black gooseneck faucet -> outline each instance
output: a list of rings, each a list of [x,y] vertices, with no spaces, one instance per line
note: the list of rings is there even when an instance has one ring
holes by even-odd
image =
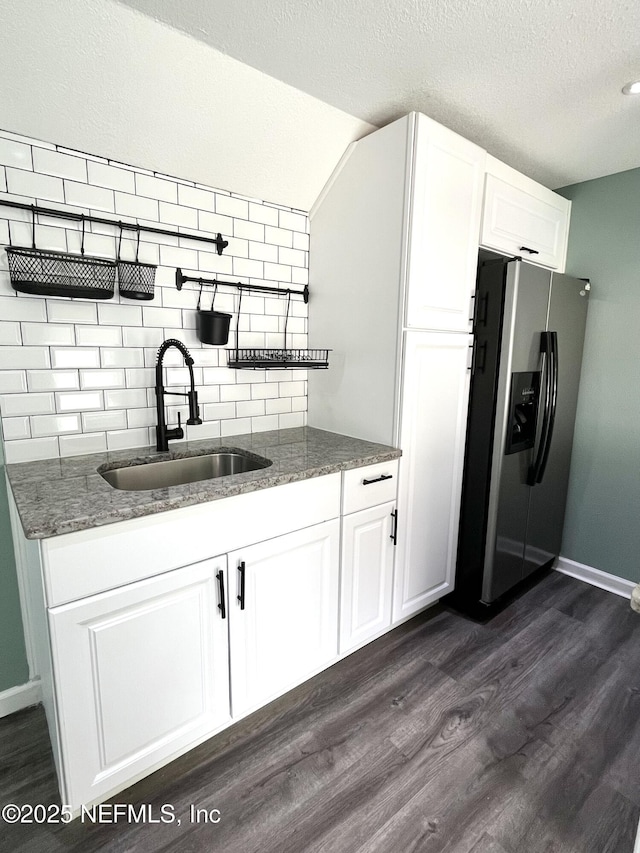
[[[156,365],[156,382],[155,387],[158,423],[156,427],[156,434],[157,440],[156,447],[157,451],[168,451],[168,440],[181,439],[185,436],[180,421],[180,413],[178,413],[178,428],[167,428],[165,413],[164,397],[167,395],[187,397],[189,406],[189,417],[187,421],[187,425],[198,425],[203,423],[199,415],[198,398],[195,390],[193,368],[194,361],[185,345],[177,339],[168,339],[163,342],[158,351]],[[175,347],[182,353],[185,363],[189,370],[190,378],[190,389],[188,393],[168,391],[163,386],[163,359],[166,352],[170,347]]]

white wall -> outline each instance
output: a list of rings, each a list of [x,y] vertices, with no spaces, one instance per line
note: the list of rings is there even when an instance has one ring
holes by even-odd
[[[371,126],[111,0],[0,0],[0,128],[46,141],[307,211],[315,200],[349,142],[373,130]]]

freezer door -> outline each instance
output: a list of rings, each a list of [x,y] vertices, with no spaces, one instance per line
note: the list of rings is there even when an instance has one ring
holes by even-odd
[[[488,604],[510,589],[524,577],[524,569],[530,489],[527,481],[533,453],[530,441],[521,442],[520,449],[514,449],[512,421],[520,406],[526,404],[528,397],[522,394],[537,385],[541,368],[540,335],[546,329],[551,279],[550,271],[518,261],[508,265],[505,296],[492,461],[482,601]]]
[[[548,330],[557,333],[557,398],[554,424],[547,461],[541,481],[531,488],[524,571],[525,577],[560,554],[576,410],[588,304],[588,296],[584,281],[564,275],[553,273],[549,309]]]

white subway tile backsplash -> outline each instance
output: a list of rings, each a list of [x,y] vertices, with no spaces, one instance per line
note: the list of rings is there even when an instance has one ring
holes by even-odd
[[[304,426],[306,423],[306,416],[304,412],[294,412],[278,415],[278,429],[286,429]]]
[[[28,388],[31,392],[54,391],[75,390],[79,390],[79,375],[77,370],[29,370],[26,374],[28,382]]]
[[[87,165],[88,169],[88,179],[92,185],[113,190],[123,191],[129,193],[135,193],[136,190],[135,185],[134,174],[130,171],[118,168],[111,165],[89,161]]]
[[[221,433],[222,437],[233,435],[247,434],[251,432],[252,422],[252,418],[234,419],[220,421]]]
[[[176,203],[178,199],[177,185],[174,182],[142,174],[135,174],[135,191],[137,195],[151,198],[167,202]]]
[[[249,203],[249,218],[251,221],[274,226],[278,226],[278,210],[272,207],[263,205],[256,203]]]
[[[141,347],[158,349],[164,339],[164,334],[162,328],[133,327],[123,326],[122,331],[124,347]]]
[[[38,225],[36,227],[36,244],[39,249],[55,251],[67,251],[67,233],[63,228]],[[31,246],[32,242],[32,224],[24,222],[11,221],[9,225],[10,229],[10,241],[13,245],[22,246]]]
[[[32,170],[32,151],[31,146],[14,140],[0,138],[0,163],[5,165],[14,167],[25,170]]]
[[[41,172],[53,176],[87,182],[87,166],[86,159],[76,156],[72,156],[47,149],[34,147],[32,152],[33,156],[33,167],[36,172]]]
[[[97,186],[93,186],[72,181],[65,180],[65,199],[67,203],[80,207],[109,212],[114,213],[114,195],[113,191]]]
[[[278,247],[275,245],[266,243],[250,242],[249,243],[249,258],[262,261],[267,261],[275,263],[278,261]]]
[[[279,247],[279,255],[278,259],[280,264],[289,265],[293,267],[306,267],[306,259],[305,254],[303,251],[295,249],[291,249],[284,247]]]
[[[31,429],[34,437],[40,437],[81,432],[81,424],[79,415],[75,414],[68,414],[66,415],[56,415],[36,416],[31,418]]]
[[[124,388],[125,384],[125,377],[123,369],[107,369],[103,368],[98,370],[80,370],[80,383],[81,389],[86,390]]]
[[[175,268],[182,267],[187,274],[255,284],[305,285],[308,281],[308,219],[303,212],[120,164],[0,131],[0,190],[20,199],[46,200],[48,206],[76,212],[103,210],[142,225],[139,261],[157,265],[154,301],[133,305],[118,295],[110,303],[19,295],[11,288],[5,254],[0,254],[0,408],[9,407],[10,416],[5,415],[5,442],[8,461],[144,446],[155,441],[155,362],[162,340],[175,336],[190,348],[195,364],[194,375],[205,424],[185,429],[188,441],[303,424],[306,419],[306,371],[234,371],[226,368],[228,347],[235,346],[238,292],[221,287],[214,308],[235,315],[227,349],[202,345],[195,332],[198,287],[189,283],[179,292],[175,286]],[[244,292],[240,325],[240,346],[283,346],[285,299]],[[38,247],[79,253],[81,237],[80,225],[41,216],[36,235]],[[117,228],[97,223],[87,224],[84,247],[87,254],[115,259],[118,242]],[[31,245],[31,226],[29,212],[13,211],[0,220],[0,244]],[[214,245],[192,240],[188,234],[174,237],[144,233],[144,226],[161,223],[210,237],[220,232],[230,245],[219,256]],[[308,307],[296,298],[290,304],[287,345],[306,346]],[[189,379],[180,353],[170,348],[165,359],[164,383],[176,389],[186,388]],[[125,231],[119,254],[125,260],[135,259],[136,233]],[[179,411],[187,417],[184,399],[167,398],[173,424]],[[212,292],[206,289],[202,306],[210,308]]]
[[[0,399],[0,410],[3,417],[27,416],[41,414],[48,414],[55,413],[55,408],[54,395],[51,393],[26,393],[24,394],[17,394],[3,395]]]
[[[217,213],[241,219],[248,219],[248,202],[240,199],[216,193],[215,205],[215,209]]]
[[[21,417],[2,418],[2,432],[5,441],[24,439],[31,437],[30,422],[30,418],[26,416]]]
[[[282,210],[279,210],[279,223],[280,227],[294,231],[305,232],[307,228],[307,218],[303,215]]]
[[[292,279],[292,271],[291,267],[281,264],[265,263],[264,264],[264,279],[271,281],[279,281],[289,283]]]
[[[75,341],[74,325],[57,324],[46,324],[26,323],[21,323],[23,341],[25,345],[41,346],[64,345],[74,346]]]
[[[101,326],[111,325],[120,326],[142,326],[142,309],[138,306],[130,305],[108,304],[100,304],[98,307],[98,321]]]
[[[60,455],[63,457],[102,452],[107,451],[106,437],[105,433],[69,435],[62,435],[58,438],[60,450]]]
[[[128,348],[105,348],[101,348],[101,364],[103,368],[144,367],[144,351],[140,348],[136,349]]]
[[[9,346],[0,347],[0,370],[7,369],[31,369],[46,368],[50,366],[50,352],[48,348],[41,347]]]
[[[56,393],[56,405],[58,413],[75,412],[79,412],[103,409],[103,394],[99,391],[80,391],[76,392],[62,392]]]
[[[188,270],[197,269],[198,259],[198,252],[191,249],[186,249],[165,245],[160,245],[160,263],[164,266],[179,267]]]
[[[143,307],[143,325],[147,327],[162,327],[181,328],[182,324],[182,315],[179,309],[147,307]]]
[[[78,346],[107,347],[117,347],[122,345],[122,332],[120,326],[95,326],[83,325],[76,328],[76,342]]]
[[[22,343],[20,322],[12,321],[0,321],[0,346],[7,345],[19,345]]]
[[[293,248],[303,251],[309,251],[309,234],[297,232],[293,232]]]
[[[61,323],[86,324],[97,324],[97,307],[95,303],[75,300],[51,299],[47,301],[47,313],[49,322]]]
[[[0,394],[27,392],[27,388],[26,372],[21,370],[2,370],[0,373]]]
[[[86,412],[82,414],[82,426],[84,432],[91,432],[126,429],[127,425],[127,413],[122,410],[115,410],[113,411],[98,411]]]
[[[55,369],[76,368],[97,368],[100,366],[99,351],[97,348],[61,348],[55,347],[51,349],[51,359],[52,365]],[[49,365],[32,365],[39,368]]]
[[[251,420],[251,432],[257,432],[278,429],[279,417],[278,415],[264,415],[266,416],[252,417]]]
[[[291,231],[277,227],[265,226],[265,242],[276,245],[292,248],[293,244],[293,235]]]
[[[120,215],[149,220],[158,222],[159,213],[157,200],[142,197],[127,193],[119,192],[115,191],[115,212]]]
[[[187,207],[200,209],[204,211],[214,211],[215,207],[215,192],[195,188],[183,185],[178,185],[178,200],[179,204]]]
[[[127,429],[116,431],[109,431],[106,433],[108,450],[115,450],[149,446],[149,428],[140,428],[138,429]]]
[[[57,437],[48,437],[46,438],[32,438],[14,441],[7,441],[5,445],[5,463],[15,463],[31,461],[35,461],[57,457],[59,448]]]
[[[262,261],[255,260],[251,260],[241,257],[233,257],[233,275],[243,278],[262,278],[264,273],[264,266]]]
[[[164,224],[171,225],[181,226],[193,229],[197,229],[198,225],[198,217],[197,210],[166,202],[159,201],[159,214],[160,222]]]
[[[105,406],[107,410],[114,409],[127,409],[147,406],[147,402],[146,383],[138,388],[122,390],[107,390],[104,392]]]

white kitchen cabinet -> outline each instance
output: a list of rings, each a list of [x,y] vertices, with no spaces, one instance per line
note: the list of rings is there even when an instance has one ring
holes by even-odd
[[[413,113],[352,144],[311,212],[310,277],[313,305],[309,334],[310,345],[332,347],[331,370],[310,372],[308,383],[308,423],[313,426],[398,446],[402,449],[399,478],[397,549],[395,564],[393,622],[406,618],[452,590],[468,399],[471,299],[475,286],[482,203],[485,152],[424,116]]]
[[[62,758],[63,800],[75,807],[102,799],[114,790],[155,769],[163,760],[224,726],[230,719],[228,645],[227,621],[223,618],[220,577],[226,575],[226,558],[219,557],[51,609],[49,616],[58,723]]]
[[[236,718],[268,702],[322,669],[336,659],[338,639],[339,531],[339,520],[334,520],[241,549],[228,555],[231,579],[230,611],[231,681],[232,712]]]
[[[395,501],[356,512],[345,516],[342,525],[342,566],[340,612],[340,654],[348,653],[383,633],[391,626],[395,528]]]
[[[450,333],[410,331],[406,333],[405,341],[400,446],[412,450],[401,459],[401,473],[398,498],[397,553],[394,592],[393,622],[402,621],[453,590],[463,469],[470,372],[467,368],[470,354],[471,336]]]
[[[564,272],[568,237],[571,202],[492,157],[487,157],[487,169],[481,235],[481,246],[512,256],[521,256],[526,260]]]
[[[423,115],[417,114],[416,120],[410,207],[409,212],[408,280],[406,314],[406,327],[469,332],[470,302],[476,279],[478,231],[481,214],[485,158],[484,150]]]

